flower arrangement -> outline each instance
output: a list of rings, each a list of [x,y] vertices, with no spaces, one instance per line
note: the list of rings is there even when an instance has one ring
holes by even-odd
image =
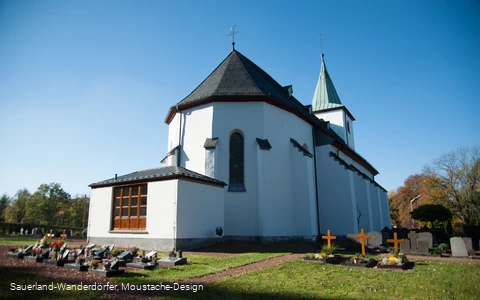
[[[329,247],[328,245],[323,245],[321,249],[320,253],[314,255],[316,256],[313,256],[317,259],[325,259],[334,257],[334,253],[338,248],[338,246],[332,243]]]
[[[381,264],[384,265],[400,266],[406,263],[407,262],[407,258],[405,254],[403,253],[398,253],[398,255],[393,255],[389,257],[385,257],[381,260]]]
[[[98,266],[98,262],[94,261],[90,261],[92,262],[89,262],[89,268],[92,269],[97,269]]]
[[[350,263],[353,264],[361,264],[370,262],[371,259],[366,256],[363,255],[359,253],[357,253],[351,258],[350,259]]]
[[[111,263],[112,262],[108,261],[104,263],[104,269],[106,270],[110,270]]]
[[[114,257],[116,257],[120,254],[121,250],[119,248],[115,248],[111,251],[111,255]]]
[[[50,245],[52,246],[50,246],[53,251],[59,251],[60,247],[62,247],[64,243],[65,242],[63,242],[57,241],[59,242],[55,242]]]
[[[131,252],[133,257],[136,257],[137,256],[140,249],[136,247],[134,247]]]
[[[84,255],[80,255],[76,258],[75,263],[78,265],[82,265],[86,262],[85,261]]]

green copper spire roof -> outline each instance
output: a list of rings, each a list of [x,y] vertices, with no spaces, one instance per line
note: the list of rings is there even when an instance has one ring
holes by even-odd
[[[331,79],[327,71],[326,66],[324,60],[324,56],[322,53],[322,61],[320,74],[318,82],[315,91],[312,102],[312,110],[315,111],[321,110],[343,106],[338,95]]]

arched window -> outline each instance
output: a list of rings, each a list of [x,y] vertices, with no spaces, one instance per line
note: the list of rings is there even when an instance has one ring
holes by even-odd
[[[237,132],[233,132],[230,137],[230,150],[229,173],[229,191],[245,191],[244,178],[244,138],[241,133]]]

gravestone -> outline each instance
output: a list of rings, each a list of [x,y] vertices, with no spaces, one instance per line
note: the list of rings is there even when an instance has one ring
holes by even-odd
[[[106,277],[112,277],[120,275],[126,272],[124,271],[126,270],[119,269],[119,261],[115,258],[111,263],[110,267],[108,270],[96,269],[89,269],[88,272],[99,276]]]
[[[432,248],[433,246],[433,237],[431,232],[421,232],[417,234],[417,242],[419,241],[423,241],[427,242],[427,248]]]
[[[94,248],[96,245],[94,244],[90,244],[86,246],[86,250],[90,250]]]
[[[378,248],[381,246],[382,246],[382,234],[379,232],[369,232],[365,234],[371,237],[368,239],[366,244],[368,248],[373,248],[371,249]]]
[[[452,257],[468,257],[468,253],[467,248],[463,239],[459,237],[453,237],[450,239],[450,243],[452,252]]]
[[[31,255],[31,252],[33,248],[33,245],[31,245],[29,246],[23,250],[23,254],[26,255]]]
[[[28,235],[29,230],[27,228],[25,231],[25,235]]]
[[[121,266],[125,266],[127,262],[132,262],[133,258],[133,256],[130,251],[123,251],[123,252],[116,256],[119,261]]]
[[[150,261],[157,255],[157,252],[153,251],[149,252],[149,253],[145,255],[145,258]]]
[[[24,233],[24,228],[22,227],[20,231],[20,234],[23,235]]]
[[[473,248],[472,239],[468,237],[464,237],[462,238],[465,244],[467,252],[469,256],[475,256],[475,250]]]
[[[106,253],[106,249],[104,248],[103,248],[99,249],[99,250],[95,252],[95,256],[101,258],[103,258],[105,253]]]
[[[82,249],[77,249],[77,256],[82,255],[86,254],[85,253],[85,249],[87,248],[83,247]]]
[[[43,238],[43,228],[33,228],[32,231],[32,235],[38,236],[42,236]]]
[[[175,253],[170,253],[168,257],[165,257],[157,261],[157,264],[162,267],[172,267],[178,265],[183,265],[187,264],[187,258],[181,257],[176,257]]]
[[[67,244],[65,243],[60,247],[59,252],[59,253],[63,253],[65,250],[67,246]]]

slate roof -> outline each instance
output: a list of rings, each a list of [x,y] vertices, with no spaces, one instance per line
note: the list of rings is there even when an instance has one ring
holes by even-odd
[[[142,182],[159,181],[175,179],[180,179],[182,178],[215,185],[222,187],[228,184],[215,179],[178,166],[165,166],[165,167],[143,170],[120,176],[117,176],[117,179],[113,178],[90,184],[89,187],[94,188],[121,185],[128,183]]]

